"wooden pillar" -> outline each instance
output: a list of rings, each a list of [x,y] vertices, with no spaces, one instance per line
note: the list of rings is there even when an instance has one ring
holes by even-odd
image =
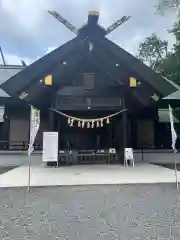
[[[123,141],[122,146],[123,150],[122,148],[123,153],[122,156],[123,154],[123,158],[122,162],[124,163],[124,149],[128,147],[128,112],[126,111],[125,110],[122,114],[122,120],[123,136]],[[122,108],[125,109],[126,109],[125,97],[123,97],[122,102]]]
[[[49,110],[49,129],[50,131],[54,131],[54,112],[51,110]]]
[[[154,110],[154,116],[153,114],[154,122],[154,146],[155,148],[162,147],[158,145],[160,145],[158,139],[159,141],[159,135],[158,137],[159,133],[159,129],[158,131],[159,124],[158,119],[158,108]]]
[[[57,122],[57,129],[59,137],[58,144],[58,148],[61,149],[62,147],[61,140],[62,138],[61,133],[62,133],[61,129],[62,125],[61,127],[62,123],[61,122],[61,116],[59,115]]]
[[[114,134],[115,133],[116,142],[115,147],[117,152],[118,160],[119,163],[123,164],[123,160],[122,143],[123,142],[122,135],[122,116],[120,116],[122,115],[118,116],[116,124],[115,130]]]
[[[52,110],[49,110],[49,123],[48,121],[49,129],[50,131],[54,131],[55,120],[54,116],[56,116],[54,114],[56,113]],[[51,108],[53,108],[55,107],[55,96],[52,97]]]
[[[112,125],[114,123],[112,123],[108,125],[107,128],[107,132],[108,136],[105,141],[106,148],[112,148],[113,146],[113,140]]]
[[[127,111],[123,111],[117,118],[117,119],[115,127],[115,132],[114,132],[116,140],[115,148],[116,148],[118,158],[118,162],[121,164],[124,164],[124,148],[128,147],[128,120]],[[125,102],[125,100],[123,96],[122,103],[122,109],[126,109]]]
[[[135,115],[132,115],[131,118],[131,147],[136,149],[137,147],[137,119]]]
[[[5,105],[4,114],[4,122],[1,123],[2,127],[1,125],[0,138],[0,140],[3,142],[0,145],[1,150],[5,150],[8,149],[9,142],[10,130],[10,118],[7,104]]]

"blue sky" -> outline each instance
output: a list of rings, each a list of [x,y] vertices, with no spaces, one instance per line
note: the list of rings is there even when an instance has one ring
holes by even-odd
[[[63,16],[72,22],[75,26],[80,27],[87,19],[87,14],[89,10],[98,10],[100,13],[100,24],[105,27],[107,27],[124,15],[130,15],[133,17],[127,22],[107,37],[134,55],[135,55],[140,41],[153,33],[157,34],[163,39],[168,39],[171,48],[174,40],[172,36],[168,34],[167,30],[170,29],[175,19],[175,15],[170,13],[163,17],[155,14],[155,10],[154,6],[157,0],[112,0],[114,1],[106,0],[44,0],[0,0],[0,44],[5,52],[6,61],[10,64],[19,64],[21,59],[22,59],[29,63],[37,59],[53,49],[61,45],[74,37],[74,34],[72,33],[62,25],[58,21],[48,14],[47,10],[56,10]]]

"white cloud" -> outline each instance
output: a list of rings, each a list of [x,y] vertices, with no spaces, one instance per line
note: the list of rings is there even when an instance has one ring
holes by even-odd
[[[49,53],[51,46],[59,46],[75,36],[69,30],[61,25],[58,21],[54,19],[48,14],[47,9],[56,10],[76,26],[81,26],[87,19],[87,14],[88,10],[96,10],[100,11],[100,24],[105,27],[107,27],[124,15],[131,15],[132,17],[129,21],[109,35],[108,38],[112,40],[132,53],[136,53],[140,41],[155,32],[163,39],[168,39],[172,46],[173,40],[166,30],[170,28],[176,17],[170,14],[165,17],[155,15],[155,10],[154,6],[157,0],[130,0],[114,1],[104,0],[54,0],[0,0],[1,4],[0,9],[0,22],[2,21],[7,24],[0,24],[0,31],[1,41],[11,55],[15,55],[21,56],[20,59],[23,58],[36,59],[46,53],[46,48]]]
[[[23,59],[16,55],[11,54],[7,53],[4,52],[4,56],[6,64],[11,65],[22,65],[21,60],[22,60],[28,65],[32,63],[33,61],[34,60],[27,57],[23,58]],[[3,62],[1,58],[0,59],[0,64],[3,64]]]
[[[11,54],[4,52],[4,54],[3,52],[6,64],[11,65],[20,65],[22,64],[21,60],[22,60],[28,65],[29,65],[41,57],[36,57],[38,58],[34,59],[28,57],[24,57],[22,58],[16,55]],[[50,46],[47,50],[46,52],[45,50],[45,54],[47,54],[51,52],[57,48],[58,47],[53,46],[51,48]],[[0,55],[0,64],[3,64],[3,61]]]
[[[16,1],[12,0],[2,0],[2,8],[5,13],[11,17],[12,21],[13,21],[27,33],[31,34],[35,34],[41,26],[41,24],[43,20],[43,16],[46,12],[47,15],[47,9],[52,6],[51,1],[49,0],[43,1],[45,0],[40,0],[36,1],[32,0],[20,0]]]

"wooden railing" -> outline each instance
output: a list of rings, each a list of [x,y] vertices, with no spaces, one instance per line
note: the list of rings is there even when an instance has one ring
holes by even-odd
[[[0,150],[8,150],[27,151],[28,149],[29,142],[25,141],[0,141]],[[133,148],[135,152],[140,153],[172,153],[172,151],[171,147],[167,148],[160,148],[144,146],[143,147],[134,149],[135,148]],[[42,142],[36,142],[34,145],[35,150],[41,151],[43,147],[42,144]],[[92,150],[85,150],[87,153],[90,152],[92,152]],[[82,153],[84,150],[80,150],[78,152]]]
[[[0,141],[0,150],[3,151],[10,150],[17,151],[15,150],[20,151],[27,151],[28,149],[29,143],[24,141]],[[37,142],[37,143],[34,144],[35,151],[36,150],[42,150],[42,144]]]

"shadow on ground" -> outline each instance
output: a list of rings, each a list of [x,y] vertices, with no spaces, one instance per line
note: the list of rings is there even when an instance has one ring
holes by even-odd
[[[164,164],[158,163],[160,164],[155,163],[153,164],[159,166],[163,167],[174,170],[175,168],[175,164],[174,163],[170,163],[166,164],[165,162]],[[180,171],[180,164],[177,164],[177,170]]]
[[[0,167],[0,174],[6,173],[7,172],[17,167],[13,166],[9,166],[7,167]]]

